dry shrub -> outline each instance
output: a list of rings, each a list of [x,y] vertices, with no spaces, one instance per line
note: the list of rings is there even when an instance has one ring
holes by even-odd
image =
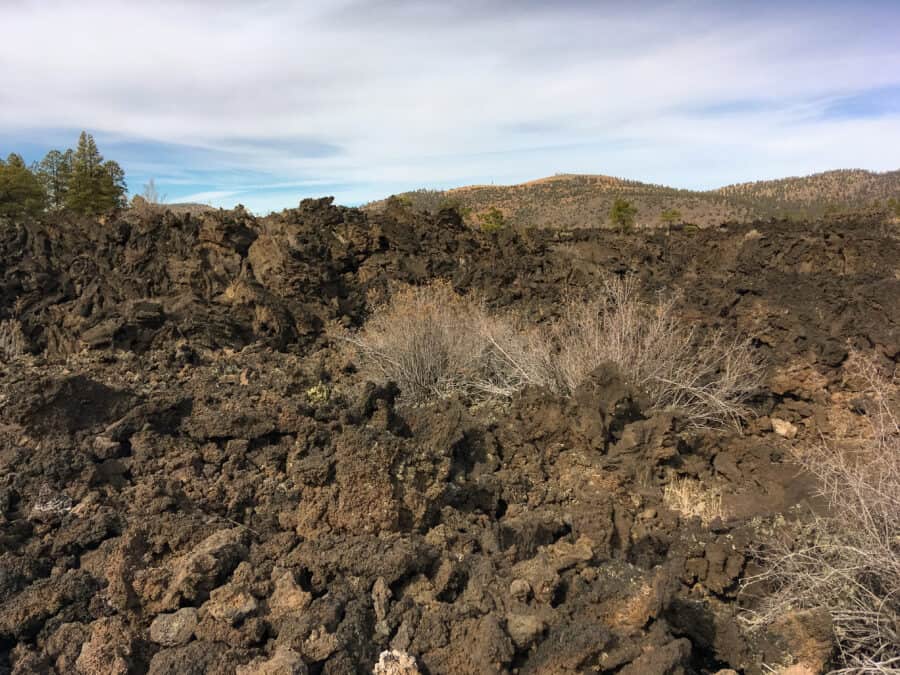
[[[509,396],[528,384],[541,385],[563,394],[570,394],[599,366],[611,360],[632,383],[647,393],[653,410],[679,409],[690,424],[699,427],[738,423],[748,412],[746,402],[760,385],[762,370],[747,341],[728,341],[719,332],[700,340],[677,316],[672,299],[646,304],[639,299],[635,279],[608,279],[598,300],[567,302],[559,320],[550,327],[527,326],[515,315],[492,316],[481,303],[457,295],[447,283],[399,290],[386,305],[376,310],[360,334],[348,337],[362,355],[363,368],[373,379],[397,381],[407,399],[418,402],[455,393],[482,398]]]
[[[680,513],[688,518],[697,517],[705,524],[709,524],[717,518],[724,518],[725,514],[722,503],[721,495],[704,487],[699,480],[684,478],[675,480],[665,486],[663,494],[663,502],[667,508]]]
[[[363,357],[363,372],[375,379],[396,381],[407,400],[415,403],[457,394],[478,399],[508,396],[528,384],[547,385],[546,350],[537,345],[537,335],[521,328],[513,318],[491,316],[482,304],[456,294],[446,282],[437,282],[425,287],[406,287],[394,293],[388,303],[375,311],[361,334],[348,337]]]
[[[647,394],[653,410],[674,409],[681,411],[689,423],[697,427],[717,426],[730,423],[739,428],[741,420],[750,412],[746,402],[760,389],[763,370],[748,340],[729,340],[718,330],[702,338],[677,315],[674,298],[660,298],[654,303],[643,302],[639,297],[637,281],[632,277],[605,279],[603,294],[591,301],[567,303],[561,319],[553,329],[559,349],[557,364],[559,381],[564,389],[571,392],[600,364],[609,360],[618,365],[622,373]]]
[[[840,673],[900,673],[900,427],[898,423],[898,383],[896,376],[880,373],[873,360],[854,353],[848,365],[865,385],[866,411],[871,428],[868,440],[854,448],[841,447],[835,442],[824,442],[814,451],[796,451],[796,459],[820,481],[821,494],[829,504],[828,517],[814,516],[804,522],[786,526],[761,555],[767,571],[747,581],[770,583],[775,590],[748,620],[752,626],[763,626],[790,610],[820,608],[830,611],[841,661]]]

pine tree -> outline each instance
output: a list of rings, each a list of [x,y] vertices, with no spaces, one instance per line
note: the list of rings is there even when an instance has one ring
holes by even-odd
[[[99,190],[99,169],[103,159],[92,136],[83,131],[80,136],[77,149],[73,157],[72,173],[68,191],[65,202],[67,208],[80,213],[91,214],[100,212],[95,198]]]
[[[892,211],[895,216],[900,216],[900,199],[894,198],[890,198],[888,201],[888,208]]]
[[[65,201],[66,207],[78,213],[95,215],[124,205],[126,188],[124,173],[119,165],[111,160],[105,163],[92,136],[83,130],[80,136],[78,146],[73,156],[71,176]]]
[[[21,156],[11,153],[5,162],[0,159],[0,217],[15,219],[37,215],[42,211],[45,205],[46,198],[43,187],[37,177],[29,170]]]
[[[38,214],[44,208],[45,198],[43,189],[40,183],[28,168],[21,156],[11,153],[5,162],[0,161],[0,217],[9,218],[19,218]]]
[[[623,198],[616,198],[610,212],[610,219],[614,225],[616,225],[624,232],[630,231],[634,224],[637,212],[637,208]]]
[[[116,161],[108,160],[102,166],[103,171],[102,188],[102,203],[106,210],[114,208],[122,208],[127,206],[126,194],[127,188],[124,171]]]
[[[683,219],[681,212],[675,208],[666,208],[661,214],[660,218],[663,224],[670,226]]]
[[[63,153],[57,150],[51,150],[37,166],[35,172],[42,184],[47,195],[48,207],[52,210],[59,210],[63,208],[71,176],[73,153],[70,149]]]

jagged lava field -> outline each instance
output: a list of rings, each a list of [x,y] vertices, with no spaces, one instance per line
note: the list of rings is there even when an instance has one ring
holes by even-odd
[[[826,216],[804,222],[770,219],[690,229],[508,228],[489,233],[470,228],[453,208],[431,213],[395,205],[369,212],[319,199],[261,218],[241,208],[180,213],[144,204],[100,219],[62,218],[0,224],[0,674],[305,674],[396,673],[615,673],[619,675],[813,673],[833,667],[837,649],[827,613],[801,610],[753,631],[744,625],[766,591],[746,582],[760,573],[759,545],[782,523],[824,511],[816,480],[796,463],[797,450],[867,434],[866,393],[847,368],[858,349],[895,373],[900,352],[900,241],[896,222],[879,213]],[[747,338],[764,371],[741,426],[697,427],[675,410],[656,410],[623,370],[604,363],[569,394],[529,385],[502,399],[472,400],[460,394],[412,404],[397,384],[370,379],[351,340],[400,288],[442,281],[497,315],[514,314],[531,326],[553,325],[568,297],[598,293],[608,278],[633,278],[646,302],[671,293],[678,317],[696,330]],[[676,486],[691,485],[717,499],[714,518],[670,499]]]

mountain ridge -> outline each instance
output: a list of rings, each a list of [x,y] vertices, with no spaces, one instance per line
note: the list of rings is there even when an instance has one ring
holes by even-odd
[[[443,206],[454,205],[462,210],[471,224],[477,224],[481,216],[493,208],[500,209],[507,223],[516,226],[571,228],[601,226],[607,223],[610,209],[616,198],[626,199],[637,207],[636,225],[649,227],[662,224],[664,211],[675,209],[680,214],[679,220],[701,226],[709,226],[729,221],[743,222],[771,218],[816,218],[828,213],[873,208],[895,207],[900,198],[900,170],[878,172],[862,169],[836,169],[808,175],[730,184],[709,190],[690,190],[600,174],[558,174],[511,185],[469,185],[443,190],[422,189],[394,195],[415,209],[434,212]],[[364,206],[369,211],[380,211],[389,200],[378,200]]]

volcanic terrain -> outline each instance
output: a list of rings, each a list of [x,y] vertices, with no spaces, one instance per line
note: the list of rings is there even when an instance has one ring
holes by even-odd
[[[696,229],[644,230],[629,234],[604,229],[475,231],[452,209],[432,214],[394,207],[372,214],[321,199],[260,219],[241,209],[178,214],[147,205],[100,219],[61,219],[0,225],[0,672],[102,675],[348,673],[413,673],[763,673],[790,663],[813,672],[828,668],[835,654],[828,617],[811,611],[751,633],[741,618],[764,590],[743,583],[761,569],[754,552],[779,522],[822,510],[815,481],[792,463],[792,449],[865,432],[865,413],[846,367],[849,351],[862,350],[894,370],[900,353],[900,243],[896,226],[877,215],[842,216],[801,223],[773,220]],[[604,277],[633,274],[646,297],[678,292],[678,315],[698,328],[749,337],[766,373],[743,428],[696,429],[674,411],[653,412],[620,369],[601,366],[569,397],[529,386],[508,399],[474,403],[456,396],[410,406],[396,384],[367,381],[347,340],[400,285],[444,280],[498,313],[514,312],[536,326],[553,321],[566,297],[599,289]],[[664,497],[681,480],[719,497],[720,514],[703,519]]]

